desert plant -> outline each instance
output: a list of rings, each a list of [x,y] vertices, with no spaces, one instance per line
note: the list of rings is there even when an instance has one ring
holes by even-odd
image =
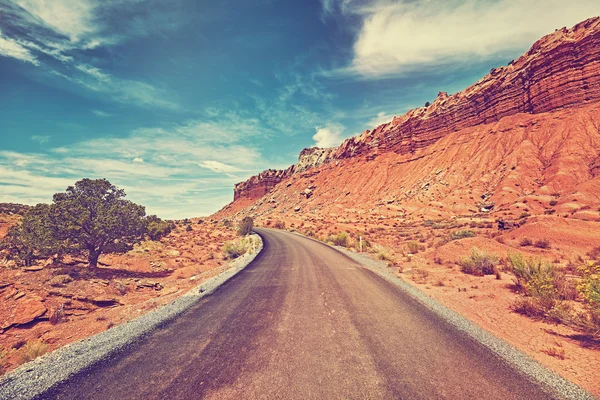
[[[47,345],[40,340],[35,340],[37,341],[28,342],[24,345],[19,355],[21,363],[25,363],[33,360],[43,355],[47,352]]]
[[[282,229],[282,230],[286,229],[286,225],[285,221],[277,220],[273,223],[273,227],[277,229]]]
[[[376,254],[378,259],[385,261],[392,261],[392,257],[390,253],[389,249],[377,244],[375,244],[371,247],[372,252]]]
[[[252,217],[246,216],[240,222],[238,228],[238,234],[241,236],[245,236],[251,234],[254,226],[254,221]]]
[[[550,248],[551,246],[550,241],[546,239],[538,239],[534,244],[534,246],[539,248],[546,249]]]
[[[413,281],[420,284],[423,284],[428,283],[427,282],[429,275],[428,271],[420,268],[414,268],[412,272],[412,277]]]
[[[407,242],[407,249],[410,254],[415,254],[419,252],[419,251],[423,249],[423,246],[418,243],[419,242],[414,241],[411,241]]]
[[[498,276],[498,265],[499,261],[498,257],[487,253],[475,247],[472,247],[470,256],[461,259],[459,263],[463,272],[466,273],[478,276],[489,275],[494,274]]]
[[[593,260],[600,260],[600,246],[594,248],[587,253],[588,258],[589,257]]]
[[[549,203],[550,206],[553,207],[557,205],[558,203],[558,201],[556,200],[551,200]]]
[[[341,232],[338,234],[329,236],[328,241],[332,243],[337,246],[348,247],[349,243],[349,234],[346,232]]]
[[[239,257],[247,253],[252,251],[256,244],[253,237],[249,236],[250,237],[245,237],[239,238],[235,240],[226,242],[223,248],[223,252],[226,259],[234,259]]]
[[[148,237],[152,240],[156,241],[167,235],[175,228],[175,223],[167,221],[161,219],[155,215],[150,215],[145,218],[146,229]]]
[[[532,258],[526,259],[519,253],[514,254],[509,254],[508,259],[511,270],[516,278],[515,282],[518,289],[528,296],[532,297],[542,311],[548,313],[562,298],[559,287],[564,284],[565,276],[563,272],[558,270],[555,266]]]
[[[519,245],[523,247],[530,246],[534,243],[532,241],[531,239],[527,237],[520,238]]]
[[[455,231],[451,233],[450,238],[452,240],[459,240],[465,238],[474,237],[475,233],[471,230],[458,230],[460,231]]]

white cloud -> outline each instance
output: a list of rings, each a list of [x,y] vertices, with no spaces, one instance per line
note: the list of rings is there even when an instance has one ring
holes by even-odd
[[[344,138],[342,135],[345,129],[342,125],[338,124],[329,124],[324,127],[317,127],[315,135],[312,137],[315,141],[315,145],[318,147],[325,148],[337,146],[342,142]]]
[[[99,3],[91,0],[17,0],[16,3],[22,8],[28,11],[31,15],[36,17],[43,21],[47,26],[60,33],[68,37],[73,42],[77,42],[84,36],[96,31],[96,27],[94,23],[94,12]]]
[[[31,63],[37,66],[39,62],[35,56],[26,48],[20,44],[16,41],[9,38],[3,36],[0,29],[0,55],[13,58],[18,59],[22,61]]]
[[[144,163],[144,159],[142,158],[137,157],[133,159],[133,162],[136,163],[142,163],[142,164]]]
[[[387,114],[384,112],[379,112],[376,117],[375,117],[368,121],[367,125],[368,125],[370,130],[377,127],[382,124],[391,122],[395,115],[391,114]]]
[[[203,168],[208,169],[214,172],[219,173],[224,173],[228,174],[230,173],[243,171],[236,167],[217,161],[212,160],[208,160],[198,163],[197,165]]]
[[[501,0],[493,2],[481,0],[444,0],[402,1],[372,0],[366,3],[348,0],[339,0],[337,9],[333,7],[331,1],[323,1],[324,12],[339,10],[347,15],[359,16],[362,21],[353,48],[353,58],[349,67],[338,72],[374,77],[407,72],[423,66],[437,66],[452,63],[462,63],[525,50],[540,37],[564,26],[570,27],[583,20],[597,15],[600,10],[597,0],[547,0],[543,2],[528,0]]]

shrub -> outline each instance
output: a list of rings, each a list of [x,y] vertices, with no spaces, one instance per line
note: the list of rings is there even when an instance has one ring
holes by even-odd
[[[146,228],[149,239],[156,241],[167,235],[175,228],[175,223],[167,221],[161,219],[155,215],[151,215],[146,218]]]
[[[245,236],[251,234],[254,226],[254,222],[252,218],[248,216],[243,218],[238,227],[238,232],[240,236]]]
[[[274,222],[273,227],[277,229],[282,229],[282,230],[286,229],[286,225],[284,221],[283,221],[278,220]]]
[[[377,254],[377,258],[381,260],[388,261],[392,261],[392,257],[388,249],[380,245],[376,244],[375,243],[372,247],[372,251]]]
[[[535,247],[544,249],[548,249],[551,247],[550,242],[549,240],[545,239],[538,239],[534,244]]]
[[[498,276],[499,273],[498,268],[499,259],[495,256],[487,253],[475,247],[471,249],[471,256],[461,259],[459,263],[461,267],[462,272],[477,276],[490,275],[494,274]]]
[[[332,243],[337,246],[348,247],[349,243],[349,237],[348,233],[344,232],[340,232],[339,234],[329,236],[328,241]]]
[[[419,252],[419,251],[423,249],[423,246],[418,243],[419,242],[414,241],[411,241],[407,242],[407,249],[410,254],[415,254]]]
[[[524,237],[519,241],[519,245],[523,247],[530,246],[533,244],[532,240],[530,238]]]
[[[551,200],[549,203],[550,206],[553,207],[557,205],[558,203],[558,201],[556,200]]]
[[[546,313],[554,307],[561,298],[561,294],[558,288],[564,284],[565,278],[564,274],[551,264],[544,263],[540,260],[531,258],[526,260],[520,253],[515,254],[509,254],[508,258],[511,269],[516,278],[515,282],[518,289],[528,296],[532,297],[540,310]]]
[[[587,253],[588,258],[589,257],[593,260],[600,260],[600,246],[594,248]]]
[[[38,341],[29,342],[24,345],[19,356],[21,363],[25,363],[33,360],[43,355],[47,352],[47,345],[40,340],[36,340]]]
[[[452,240],[459,240],[465,238],[474,237],[475,233],[471,230],[458,230],[460,231],[455,231],[451,233],[450,238]]]
[[[239,257],[247,253],[251,253],[255,247],[256,243],[253,236],[249,236],[226,242],[223,248],[223,252],[226,259],[234,259]]]

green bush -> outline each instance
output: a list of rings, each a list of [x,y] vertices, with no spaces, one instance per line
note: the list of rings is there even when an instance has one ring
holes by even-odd
[[[253,230],[254,224],[253,218],[252,218],[248,216],[243,218],[238,227],[238,232],[240,236],[245,236],[251,234]]]
[[[498,257],[487,253],[475,247],[471,249],[471,253],[469,257],[466,257],[460,260],[461,270],[465,273],[471,274],[476,276],[493,275],[499,276],[498,265],[499,261]]]
[[[167,221],[161,219],[155,215],[151,215],[146,217],[145,221],[146,225],[147,234],[150,239],[156,241],[167,235],[175,228],[175,224],[173,222]]]
[[[328,241],[332,243],[337,246],[345,247],[349,247],[350,238],[348,233],[346,232],[341,232],[338,234],[329,236]]]
[[[471,230],[458,230],[460,231],[455,231],[451,233],[450,238],[452,240],[459,240],[465,238],[474,237],[475,233]]]
[[[533,298],[536,304],[542,312],[546,313],[556,306],[563,297],[559,288],[565,286],[565,276],[563,272],[558,270],[554,265],[542,262],[541,260],[531,258],[526,259],[519,253],[509,254],[508,259],[511,270],[515,277],[515,283],[518,289],[524,294]]]

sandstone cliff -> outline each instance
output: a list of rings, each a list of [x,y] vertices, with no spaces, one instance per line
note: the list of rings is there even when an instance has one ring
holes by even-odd
[[[431,145],[449,134],[470,127],[498,122],[501,118],[521,113],[537,114],[594,103],[600,100],[600,18],[591,18],[569,29],[564,28],[546,36],[534,44],[528,52],[507,66],[498,68],[464,91],[451,95],[441,92],[430,106],[418,108],[396,117],[390,122],[364,132],[359,136],[348,139],[337,148],[327,149],[305,149],[300,155],[298,164],[281,171],[269,170],[236,185],[234,201],[243,198],[251,200],[260,198],[280,182],[297,173],[337,160],[358,157],[372,159],[386,153],[409,154]]]

